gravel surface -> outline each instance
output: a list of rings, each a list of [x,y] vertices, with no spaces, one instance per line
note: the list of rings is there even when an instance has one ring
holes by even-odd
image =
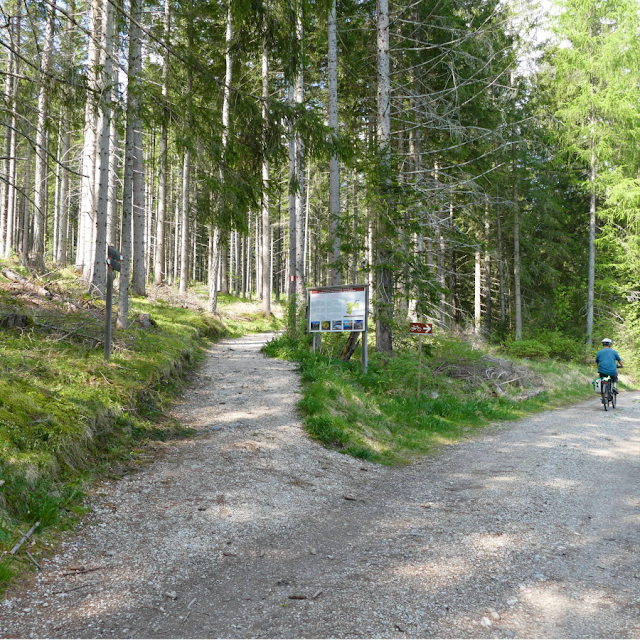
[[[294,365],[265,357],[258,352],[267,337],[254,335],[213,345],[195,383],[175,409],[178,419],[206,433],[201,439],[172,443],[163,456],[138,474],[102,485],[88,524],[71,535],[28,587],[12,590],[0,607],[0,634],[5,637],[406,637],[549,638],[638,637],[640,633],[639,500],[640,410],[637,393],[621,393],[619,409],[605,414],[596,396],[592,401],[495,427],[408,467],[389,468],[362,462],[326,449],[308,439],[295,413],[300,387]]]

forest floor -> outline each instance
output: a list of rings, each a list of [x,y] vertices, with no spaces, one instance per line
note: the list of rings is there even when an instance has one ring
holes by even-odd
[[[157,459],[135,475],[101,483],[92,497],[93,511],[36,575],[12,586],[0,608],[0,634],[4,637],[497,637],[638,637],[640,633],[640,576],[635,555],[639,541],[639,393],[622,392],[617,410],[605,413],[597,397],[577,405],[494,426],[411,465],[387,468],[327,450],[309,439],[298,418],[299,380],[294,365],[259,353],[267,337],[263,334],[224,340],[210,348],[196,381],[175,406],[175,418],[199,431],[201,437],[159,445]]]

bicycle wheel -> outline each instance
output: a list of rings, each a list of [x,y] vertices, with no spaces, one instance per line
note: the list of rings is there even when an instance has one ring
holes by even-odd
[[[617,390],[614,390],[612,387],[611,394],[611,404],[613,409],[617,408],[616,407],[617,397]]]
[[[608,388],[609,384],[608,382],[603,382],[602,385],[601,389],[602,397],[602,401],[604,408],[605,411],[608,411],[608,404],[609,392]]]

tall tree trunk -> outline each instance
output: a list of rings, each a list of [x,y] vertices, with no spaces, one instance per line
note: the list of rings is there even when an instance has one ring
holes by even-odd
[[[589,233],[588,282],[586,340],[587,346],[591,346],[592,340],[594,313],[594,293],[595,271],[595,247],[596,225],[596,192],[597,162],[594,138],[592,133],[590,144],[591,149],[590,166],[590,210]]]
[[[296,228],[297,222],[296,202],[295,189],[300,187],[296,185],[296,140],[295,133],[292,128],[289,143],[289,187],[288,191],[289,203],[289,249],[288,272],[287,276],[288,280],[289,309],[289,323],[291,330],[295,330],[297,314],[296,291],[296,284],[295,280],[296,274],[297,252],[303,249],[296,246],[297,240],[297,232]],[[294,94],[294,90],[292,86],[289,91],[290,102],[293,102]]]
[[[11,67],[15,76],[11,78],[12,82],[10,101],[11,116],[10,123],[10,137],[8,169],[7,174],[8,179],[7,190],[7,217],[4,246],[0,246],[0,252],[6,257],[10,256],[13,247],[18,225],[17,196],[17,107],[19,91],[19,84],[21,45],[22,3],[17,3],[14,29],[11,31],[13,50]]]
[[[45,247],[45,233],[47,212],[46,207],[48,180],[48,166],[46,150],[46,131],[49,112],[49,73],[52,54],[54,33],[55,9],[56,0],[50,0],[52,6],[47,6],[47,23],[45,37],[40,57],[41,62],[38,101],[38,112],[36,136],[35,186],[34,207],[34,223],[33,246],[29,261],[33,267],[40,271],[44,271],[45,265],[44,251]]]
[[[186,294],[189,276],[189,221],[190,195],[191,151],[187,146],[184,151],[183,172],[182,215],[182,235],[180,269],[180,275],[179,294]],[[187,28],[187,43],[189,56],[191,55],[193,44],[193,0],[189,0],[188,5]],[[187,68],[187,98],[190,99],[193,91],[193,83],[191,67]]]
[[[227,14],[225,40],[225,81],[223,97],[222,114],[222,143],[223,151],[227,149],[230,121],[230,94],[233,77],[233,60],[231,48],[233,37],[233,21],[231,1],[229,1],[227,8]],[[215,261],[215,268],[211,273],[214,280],[209,285],[209,309],[211,312],[216,311],[217,307],[218,285],[218,272],[220,261],[220,232],[219,228],[211,226],[209,234],[215,234],[215,247],[216,255],[209,259]],[[221,167],[219,173],[220,184],[224,184],[225,176]],[[228,280],[227,282],[227,293],[228,291]]]
[[[376,219],[376,252],[377,298],[375,311],[376,321],[376,347],[377,351],[391,356],[393,352],[392,339],[393,298],[393,275],[390,264],[391,255],[390,244],[393,240],[390,236],[390,226],[391,204],[389,200],[390,140],[390,114],[389,35],[389,7],[388,0],[377,0],[377,129],[378,149],[380,156],[380,166],[382,174],[382,210]]]
[[[269,83],[269,61],[266,34],[266,15],[265,18],[262,57],[262,90],[263,150],[262,173],[262,201],[261,205],[262,229],[261,263],[262,277],[261,289],[262,307],[262,312],[265,317],[271,316],[271,250],[270,242],[271,232],[269,200],[270,178],[269,164],[266,135],[268,119]]]
[[[100,294],[104,295],[106,287],[107,227],[109,189],[110,126],[111,122],[111,84],[113,76],[112,53],[112,35],[113,9],[110,0],[103,0],[102,8],[100,65],[101,71],[101,95],[105,97],[99,105],[98,114],[99,166],[98,203],[96,211],[94,238],[95,236],[94,259],[91,282]]]
[[[296,221],[296,269],[295,267],[297,305],[302,304],[305,298],[305,287],[303,261],[304,254],[304,144],[300,132],[296,130],[295,143],[295,165],[297,188],[295,193]],[[294,98],[297,105],[301,105],[304,100],[304,76],[303,67],[301,62],[295,81]],[[296,19],[296,37],[301,53],[303,49],[303,42],[302,3],[298,3]]]
[[[340,247],[341,239],[339,233],[340,203],[340,170],[337,152],[334,148],[330,159],[329,176],[329,249],[328,259],[329,267],[329,285],[341,285],[341,273],[338,264],[340,257]],[[337,76],[338,58],[337,49],[336,0],[333,0],[329,10],[328,29],[328,69],[329,125],[333,144],[337,143],[339,132],[338,109],[338,81]]]
[[[69,173],[68,169],[70,145],[70,123],[63,117],[60,122],[63,129],[61,136],[61,149],[60,186],[59,203],[60,211],[57,231],[58,235],[56,246],[56,250],[55,260],[59,266],[66,266],[67,262],[67,238],[68,228],[69,198]]]
[[[485,277],[485,330],[488,338],[490,337],[492,329],[492,282],[491,261],[489,248],[490,232],[488,201],[486,201],[485,216],[485,220],[484,224],[485,230],[485,253],[484,257]]]
[[[158,204],[156,226],[156,246],[154,264],[154,286],[158,286],[164,282],[165,243],[165,224],[167,192],[168,139],[168,120],[169,116],[167,103],[168,95],[169,53],[165,50],[163,60],[162,83],[163,113],[160,138],[160,155]],[[164,0],[164,41],[165,47],[169,45],[171,18],[171,0]]]
[[[180,266],[180,279],[179,292],[186,295],[189,273],[189,227],[190,181],[191,159],[191,153],[189,149],[185,149],[183,162],[182,181],[182,192],[181,243]]]
[[[82,159],[81,195],[78,228],[77,246],[75,264],[76,268],[82,270],[83,276],[88,281],[90,276],[91,262],[87,249],[92,245],[93,239],[92,229],[94,220],[95,188],[95,163],[96,133],[95,129],[98,91],[99,53],[99,48],[96,43],[100,40],[99,32],[100,20],[100,0],[91,0],[90,36],[88,42],[88,88],[85,106],[85,120]]]
[[[359,213],[358,204],[358,175],[357,168],[354,166],[352,174],[352,179],[353,183],[352,185],[353,195],[352,199],[353,213],[353,239],[354,243],[353,247],[353,260],[352,281],[355,285],[357,283],[358,263],[358,236],[357,232],[358,228]]]
[[[209,227],[209,240],[208,263],[208,280],[209,296],[208,311],[212,313],[216,311],[217,305],[217,296],[218,290],[217,285],[218,275],[218,271],[220,260],[220,251],[219,247],[220,235],[220,228],[210,224]]]
[[[476,335],[480,335],[481,331],[481,255],[480,248],[479,245],[476,249],[474,256],[474,331]]]
[[[521,270],[520,243],[519,197],[516,162],[514,159],[513,164],[513,196],[514,218],[514,256],[513,260],[514,278],[514,296],[515,318],[515,340],[518,341],[522,339],[522,307],[520,278]]]
[[[499,274],[499,287],[500,309],[500,319],[502,330],[504,330],[506,319],[505,289],[504,282],[504,265],[502,241],[501,213],[499,206],[499,194],[496,214],[497,224],[498,250]]]
[[[139,96],[138,76],[141,70],[141,48],[139,23],[142,11],[142,0],[131,0],[129,28],[129,34],[127,112],[123,191],[121,246],[120,252],[124,255],[120,277],[117,327],[125,329],[128,323],[128,303],[132,242],[132,233],[135,151],[136,136],[135,131],[138,122]]]
[[[143,144],[142,121],[139,116],[136,120],[134,135],[135,146],[133,184],[133,246],[132,285],[135,295],[142,296],[146,295],[145,258],[145,245],[144,241],[145,231],[145,214]]]

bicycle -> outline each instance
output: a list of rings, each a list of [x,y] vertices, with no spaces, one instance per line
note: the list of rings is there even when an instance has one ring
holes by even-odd
[[[607,411],[610,403],[614,410],[616,406],[617,396],[617,389],[614,389],[612,380],[611,376],[601,377],[601,390],[602,402],[604,406],[604,410]]]

